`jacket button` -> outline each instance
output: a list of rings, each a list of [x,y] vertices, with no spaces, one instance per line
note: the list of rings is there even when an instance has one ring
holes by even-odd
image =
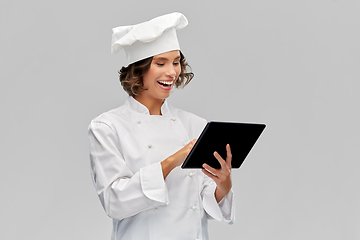
[[[197,207],[196,206],[192,206],[191,208],[192,210],[196,210]]]
[[[152,145],[150,144],[149,143],[148,148],[152,148]]]
[[[176,121],[176,119],[175,118],[171,118],[172,121]]]
[[[136,122],[139,124],[142,122],[139,120]]]

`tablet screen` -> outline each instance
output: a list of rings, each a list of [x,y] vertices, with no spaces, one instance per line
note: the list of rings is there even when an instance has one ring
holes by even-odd
[[[204,129],[193,148],[185,160],[181,167],[184,168],[202,168],[203,162],[214,168],[221,168],[220,164],[213,154],[216,150],[225,161],[226,158],[226,145],[230,144],[232,155],[232,168],[239,168],[251,150],[266,126],[265,124],[245,123],[214,122],[213,122],[209,122]]]

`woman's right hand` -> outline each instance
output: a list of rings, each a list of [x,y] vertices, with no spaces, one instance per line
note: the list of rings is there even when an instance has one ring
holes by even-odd
[[[163,161],[161,163],[162,168],[163,172],[164,180],[171,171],[173,169],[176,167],[181,165],[184,161],[188,155],[195,144],[197,140],[198,139],[194,139],[181,149]]]

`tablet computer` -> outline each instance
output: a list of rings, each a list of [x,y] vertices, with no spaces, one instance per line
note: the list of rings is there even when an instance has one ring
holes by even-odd
[[[230,144],[232,155],[232,168],[239,168],[251,150],[265,128],[266,124],[244,123],[214,122],[208,122],[194,146],[182,165],[181,168],[202,168],[202,164],[206,163],[213,168],[221,168],[220,164],[213,154],[216,150],[225,161],[226,159],[226,145]]]

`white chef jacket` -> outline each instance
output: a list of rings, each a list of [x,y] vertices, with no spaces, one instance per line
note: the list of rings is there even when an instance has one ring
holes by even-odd
[[[166,240],[209,239],[207,225],[207,220],[211,218],[233,224],[235,217],[233,190],[217,204],[214,194],[216,187],[215,182],[200,171],[195,169],[187,170],[177,167],[172,170],[164,180],[160,162],[180,149],[193,139],[198,137],[206,124],[205,120],[195,115],[173,107],[165,101],[161,108],[162,115],[150,115],[148,109],[132,97],[128,97],[124,105],[103,114],[93,120],[89,127],[91,176],[98,195],[105,211],[109,217],[113,218],[113,225],[112,240]]]

